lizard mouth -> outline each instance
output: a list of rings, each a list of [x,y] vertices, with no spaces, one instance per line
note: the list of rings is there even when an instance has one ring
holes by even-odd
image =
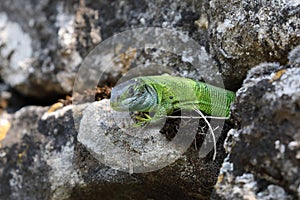
[[[115,110],[118,111],[130,111],[130,109],[131,105],[135,103],[137,100],[138,99],[133,97],[122,101],[123,102],[117,101],[114,100],[116,99],[111,99],[110,102],[111,107]]]

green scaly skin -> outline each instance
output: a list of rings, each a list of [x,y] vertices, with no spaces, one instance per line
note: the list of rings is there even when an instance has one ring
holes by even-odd
[[[156,112],[152,120],[151,117],[143,118],[139,118],[139,120],[147,122],[161,118],[163,116],[171,114],[174,110],[181,109],[192,110],[196,108],[207,114],[207,115],[219,117],[229,117],[230,113],[230,104],[235,100],[235,93],[230,91],[207,84],[202,82],[198,82],[191,79],[166,75],[162,75],[158,76],[147,76],[137,77],[118,85],[112,89],[110,104],[113,109],[119,111],[131,111],[152,112]]]

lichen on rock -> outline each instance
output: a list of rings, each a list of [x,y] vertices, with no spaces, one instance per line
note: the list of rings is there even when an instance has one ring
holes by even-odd
[[[273,195],[281,199],[291,199],[300,197],[299,189],[300,177],[300,169],[299,150],[300,127],[299,123],[300,119],[300,78],[300,68],[296,67],[299,63],[298,57],[299,47],[291,52],[289,61],[292,65],[281,66],[275,63],[266,63],[252,68],[244,82],[243,87],[238,90],[237,95],[237,99],[233,106],[232,113],[239,123],[239,128],[231,131],[225,144],[226,148],[229,152],[229,157],[225,162],[233,166],[232,170],[220,175],[222,180],[216,185],[216,195],[222,198],[226,198],[233,197],[234,193],[236,187],[241,188],[235,180],[243,173],[251,173],[258,189],[254,189],[253,194],[256,199],[264,199],[266,194]],[[270,192],[277,188],[278,193]],[[238,192],[240,196],[244,193]],[[258,192],[264,190],[264,192]]]
[[[211,53],[218,62],[226,84],[231,83],[229,87],[236,90],[245,77],[248,70],[262,62],[278,62],[283,65],[288,61],[288,53],[300,43],[300,39],[299,2],[273,0],[271,1],[251,1],[247,0],[233,1],[214,0],[209,3],[208,11],[211,23],[209,28]]]

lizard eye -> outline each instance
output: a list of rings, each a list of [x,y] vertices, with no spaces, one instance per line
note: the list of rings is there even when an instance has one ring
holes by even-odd
[[[170,99],[173,99],[173,96],[169,96]]]

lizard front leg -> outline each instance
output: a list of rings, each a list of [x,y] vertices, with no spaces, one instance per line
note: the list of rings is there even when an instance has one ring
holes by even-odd
[[[142,117],[138,116],[135,118],[139,121],[133,125],[137,127],[139,126],[151,123],[155,123],[159,121],[169,114],[171,114],[173,111],[174,110],[172,104],[167,103],[163,103],[165,104],[162,104],[155,109],[156,111],[152,118],[151,116],[145,113],[144,114],[145,117]]]

